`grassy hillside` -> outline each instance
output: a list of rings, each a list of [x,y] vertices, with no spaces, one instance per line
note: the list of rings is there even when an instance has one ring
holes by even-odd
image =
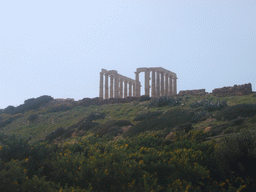
[[[91,114],[104,114],[104,118],[94,119],[95,125],[88,129],[80,127],[80,134],[73,134],[78,137],[85,136],[89,134],[94,133],[106,123],[112,120],[125,120],[130,121],[132,126],[126,135],[132,136],[136,132],[141,132],[149,130],[159,130],[165,128],[171,130],[181,124],[187,123],[191,123],[194,129],[203,129],[211,127],[213,134],[224,134],[220,125],[229,124],[223,128],[229,133],[238,131],[235,122],[227,124],[229,123],[227,122],[237,119],[229,119],[217,118],[218,114],[225,108],[240,104],[256,104],[256,94],[244,96],[220,97],[214,97],[210,95],[202,96],[186,96],[173,98],[172,102],[167,100],[168,99],[145,101],[120,104],[113,104],[98,106],[93,105],[88,107],[80,106],[73,107],[53,110],[54,106],[52,106],[36,110],[30,110],[25,112],[12,115],[10,114],[0,114],[0,133],[8,135],[14,134],[26,137],[32,137],[32,142],[45,139],[47,135],[59,128],[68,129],[72,129],[73,133],[78,131],[80,125]],[[253,128],[255,119],[255,117],[246,115],[243,119],[240,127],[249,128]],[[69,140],[73,136],[65,138],[65,140]],[[220,104],[227,105],[222,107],[221,108]],[[121,131],[118,135],[122,135]]]
[[[38,106],[36,100],[29,100],[30,106],[24,105],[18,109],[11,107],[0,112],[0,191],[66,191],[98,191],[158,191],[162,192],[177,191],[255,191],[256,179],[255,173],[256,149],[256,93],[247,96],[215,97],[211,95],[201,96],[164,97],[152,99],[143,96],[137,101],[120,104],[80,106],[71,105],[67,103]]]

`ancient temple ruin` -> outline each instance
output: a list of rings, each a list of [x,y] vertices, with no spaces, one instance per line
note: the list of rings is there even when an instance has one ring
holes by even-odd
[[[100,73],[100,86],[99,97],[103,99],[116,98],[137,97],[141,96],[141,83],[139,80],[139,74],[144,71],[145,75],[145,82],[144,80],[145,86],[145,95],[153,97],[168,96],[177,95],[177,75],[170,71],[160,67],[154,68],[137,68],[135,75],[135,79],[128,78],[120,74],[115,70],[109,70],[103,69]]]

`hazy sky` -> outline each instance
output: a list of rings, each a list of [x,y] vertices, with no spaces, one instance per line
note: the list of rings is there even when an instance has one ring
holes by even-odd
[[[162,67],[176,73],[178,77],[178,90],[199,89],[205,88],[208,93],[217,88],[239,84],[252,83],[252,89],[256,91],[256,0],[250,0],[100,0],[47,0],[39,1],[15,0],[0,0],[0,108],[4,108],[10,105],[17,106],[23,103],[26,99],[45,95],[49,95],[55,98],[73,98],[77,100],[87,97],[99,97],[99,73],[103,67],[108,70],[116,70],[121,74],[135,79],[135,73],[137,67]]]

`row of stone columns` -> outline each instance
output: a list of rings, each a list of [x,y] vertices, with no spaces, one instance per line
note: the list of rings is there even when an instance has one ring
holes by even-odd
[[[150,96],[150,88],[151,90],[151,97],[169,96],[176,95],[177,93],[177,83],[176,78],[177,80],[176,74],[162,68],[138,68],[136,72],[135,71],[136,77],[135,75],[136,87],[136,96],[140,96],[140,92],[139,77],[139,73],[141,72],[145,72],[145,95]],[[150,79],[151,81],[151,87],[150,84]],[[150,76],[150,72],[151,74],[151,79]]]
[[[151,90],[151,97],[168,96],[176,95],[177,93],[176,82],[176,78],[171,75],[167,73],[162,72],[158,72],[152,71]],[[147,90],[149,89],[149,84],[148,86],[149,79],[147,79],[147,82],[145,82],[145,95],[149,95],[149,91],[146,91]],[[156,76],[157,78],[154,77]]]
[[[123,98],[135,96],[135,81],[129,78],[123,76],[119,74],[115,70],[109,71],[102,69],[102,72],[100,72],[100,92],[99,97],[103,99],[114,98]],[[109,83],[109,79],[110,81],[110,86]],[[104,84],[104,80],[105,78],[105,82]]]

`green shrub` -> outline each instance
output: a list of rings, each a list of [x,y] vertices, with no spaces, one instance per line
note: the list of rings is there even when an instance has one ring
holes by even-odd
[[[192,123],[197,123],[197,122],[206,120],[209,116],[210,118],[210,114],[205,110],[200,110],[196,112],[194,112],[194,115],[191,120]]]
[[[211,131],[210,129],[211,136],[215,136],[219,134],[228,128],[228,124],[227,123],[225,124],[220,124],[215,126],[211,128]]]
[[[219,170],[222,174],[224,178],[228,176],[232,171],[237,174],[237,175],[246,177],[251,176],[255,179],[256,179],[255,175],[250,174],[255,173],[256,169],[254,165],[256,157],[255,153],[254,152],[256,145],[255,140],[251,131],[246,130],[248,131],[243,130],[234,136],[226,137],[222,139],[221,138],[221,142],[217,147],[215,153],[215,157],[217,162],[219,166]]]
[[[181,138],[184,139],[190,140],[194,142],[199,143],[206,140],[206,139],[209,135],[208,133],[204,133],[203,130],[192,130],[187,133],[189,134],[185,134],[185,135],[181,133],[179,133],[180,135],[180,140]]]
[[[161,130],[165,128],[174,128],[175,126],[189,122],[191,122],[193,119],[195,114],[193,111],[178,109],[173,109],[168,111],[159,117],[153,117],[149,119],[146,119],[138,123],[132,127],[125,133],[124,137],[130,136],[130,137],[141,133],[145,131],[156,130]]]
[[[133,121],[141,121],[145,119],[150,119],[150,118],[158,116],[162,114],[162,112],[149,112],[147,113],[138,115],[138,116],[133,119]]]
[[[26,170],[22,165],[25,161],[12,160],[9,162],[5,164],[2,163],[0,158],[0,164],[2,164],[0,171],[0,191],[7,192],[12,192],[20,191],[22,183],[23,183],[26,177]]]
[[[242,117],[238,117],[238,118],[233,120],[230,122],[229,123],[230,127],[231,126],[241,125],[245,120],[246,119]]]
[[[171,107],[180,105],[181,104],[180,101],[182,98],[176,99],[173,97],[161,96],[163,97],[159,97],[151,99],[150,104],[151,107],[156,107],[171,106]]]
[[[175,130],[176,131],[184,131],[186,133],[190,132],[189,131],[193,129],[193,127],[191,123],[188,122],[177,126]]]
[[[17,109],[13,106],[9,106],[2,110],[2,113],[13,114],[17,113],[16,112],[15,110]]]
[[[53,192],[58,189],[61,187],[59,186],[54,183],[50,181],[46,181],[44,176],[40,178],[35,175],[34,175],[32,179],[26,179],[22,186],[23,192],[29,192],[33,191],[38,192]]]
[[[86,119],[87,121],[91,121],[101,119],[103,119],[107,116],[103,113],[97,112],[93,112],[91,113],[90,113],[88,117]]]
[[[36,110],[53,100],[54,99],[50,96],[44,95],[45,96],[41,96],[35,99],[35,98],[28,99],[23,102],[25,103],[16,107],[12,106],[9,106],[2,111],[4,113],[12,114],[23,113],[30,110]]]
[[[79,126],[77,130],[82,130],[86,131],[91,129],[99,125],[99,123],[95,122],[86,121],[84,122],[80,125]]]
[[[227,108],[227,102],[225,101],[215,101],[215,102],[211,99],[207,100],[198,101],[196,102],[191,104],[190,107],[193,108],[203,107],[205,110],[210,112],[212,111],[221,110],[225,108],[226,106]]]
[[[64,132],[61,136],[61,138],[64,139],[70,138],[75,131],[75,129],[71,128],[67,128],[67,130],[66,128]]]
[[[148,101],[152,99],[150,97],[146,95],[143,95],[139,97],[139,102]]]
[[[22,114],[16,114],[14,115],[13,115],[6,120],[4,121],[0,121],[0,128],[6,126],[14,121],[19,118],[23,116]]]
[[[96,128],[95,135],[98,135],[99,137],[106,136],[117,136],[118,134],[123,132],[121,128],[125,126],[133,125],[130,121],[126,120],[112,120],[100,125]]]
[[[65,132],[66,130],[62,127],[59,128],[53,131],[45,137],[45,141],[47,141],[51,142],[55,139],[62,136]]]
[[[65,104],[59,104],[61,105],[56,105],[51,107],[46,111],[50,112],[58,112],[71,110],[73,107],[69,105]]]
[[[31,114],[27,119],[28,121],[33,122],[37,120],[38,119],[38,115],[36,114]]]
[[[0,150],[0,157],[4,162],[8,162],[13,159],[18,160],[22,160],[29,156],[30,152],[30,150],[29,139],[26,139],[18,137],[14,135],[13,136],[9,136],[8,138],[2,140],[1,142],[3,145],[2,150]]]
[[[239,104],[237,105],[231,106],[221,111],[216,117],[219,120],[231,120],[235,119],[239,117],[254,117],[252,116],[256,115],[256,104]]]
[[[95,127],[99,125],[99,123],[93,121],[100,119],[104,119],[106,115],[103,113],[97,112],[93,112],[91,113],[86,117],[81,120],[77,123],[69,127],[69,129],[72,129],[77,128],[77,130],[83,130],[85,131],[90,130]]]
[[[59,149],[57,145],[50,144],[52,145],[48,145],[45,143],[36,143],[32,145],[31,144],[29,154],[26,158],[26,163],[24,163],[24,166],[27,170],[27,175],[30,179],[31,178],[35,175],[42,176],[42,175],[46,175],[50,172],[52,168],[50,163],[51,159],[55,157],[55,153],[60,150]]]

